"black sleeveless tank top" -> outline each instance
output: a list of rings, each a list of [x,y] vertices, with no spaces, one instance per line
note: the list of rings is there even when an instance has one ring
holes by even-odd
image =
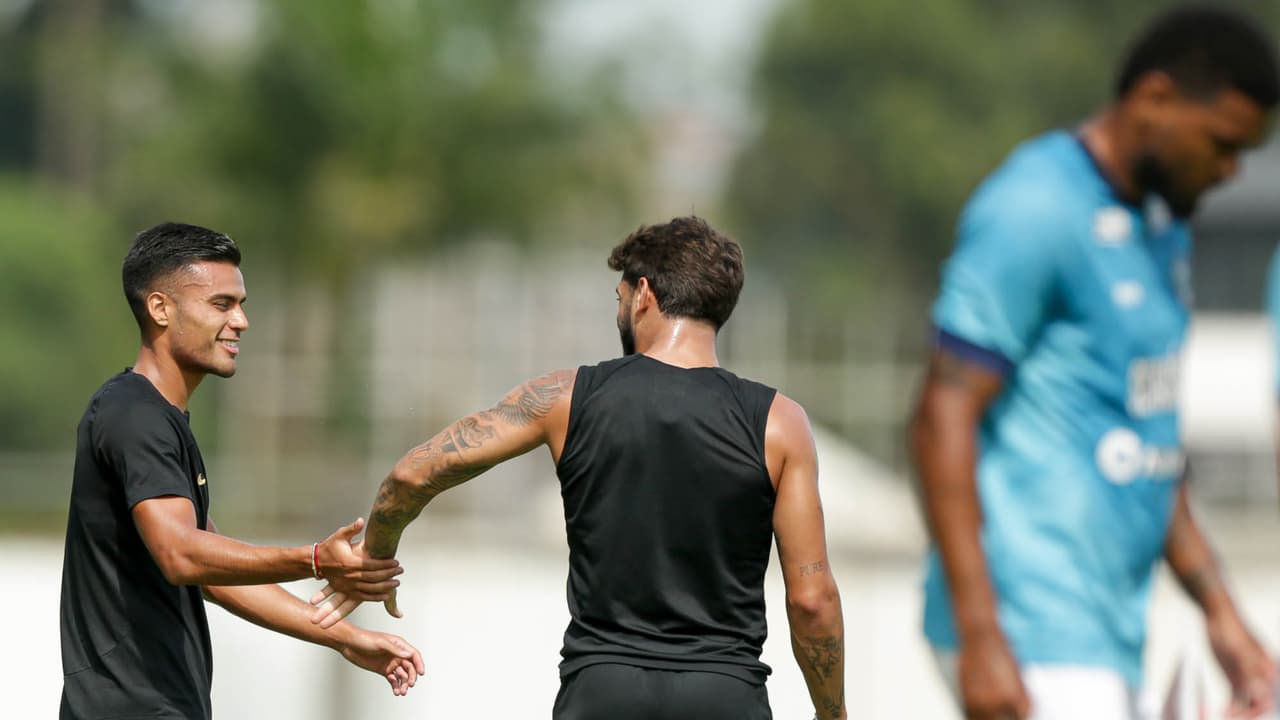
[[[561,676],[595,663],[619,663],[662,669],[720,672],[761,684],[771,669],[758,659],[767,633],[763,584],[770,553],[775,495],[765,462],[764,443],[767,416],[776,391],[718,368],[679,368],[639,354],[578,369],[565,445],[557,468],[564,505],[570,557],[567,592],[571,619],[563,642]]]

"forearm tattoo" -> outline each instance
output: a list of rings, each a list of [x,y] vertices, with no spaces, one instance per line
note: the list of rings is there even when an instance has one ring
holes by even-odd
[[[426,442],[410,451],[382,484],[376,497],[366,541],[371,554],[382,557],[393,555],[401,532],[436,495],[481,474],[493,466],[485,452],[485,446],[502,436],[504,427],[525,427],[545,417],[573,384],[574,372],[560,371],[527,382],[506,396],[494,407],[456,421]],[[416,479],[411,482],[403,482],[405,477]]]
[[[807,576],[817,574],[826,570],[827,566],[826,561],[818,561],[818,562],[807,564],[800,566],[800,572],[802,576]]]
[[[803,673],[813,678],[810,688],[819,718],[824,720],[840,718],[844,705],[844,686],[843,677],[839,676],[843,669],[843,637],[839,635],[814,637],[793,635],[793,644],[797,657],[801,660]]]

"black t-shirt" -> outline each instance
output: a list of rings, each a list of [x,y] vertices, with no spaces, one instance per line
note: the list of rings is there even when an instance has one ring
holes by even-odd
[[[564,449],[558,464],[570,552],[568,595],[571,620],[564,637],[562,677],[595,663],[618,663],[663,669],[718,672],[761,684],[771,669],[758,659],[767,633],[763,584],[770,554],[775,493],[765,461],[764,438],[769,410],[777,391],[718,368],[678,368],[639,354],[577,370]]]
[[[209,498],[204,464],[184,412],[167,402],[147,378],[127,370],[106,381],[91,400],[79,424],[62,577],[60,623],[64,685],[60,715],[61,719],[211,718],[212,653],[201,587],[170,585],[145,546],[130,514],[134,505],[149,498],[178,495],[192,500],[199,529],[207,526]]]

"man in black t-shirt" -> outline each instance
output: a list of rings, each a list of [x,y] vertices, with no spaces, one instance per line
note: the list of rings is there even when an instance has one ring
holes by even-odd
[[[564,636],[561,689],[552,714],[555,720],[759,720],[772,717],[764,684],[770,668],[759,660],[765,637],[764,576],[775,539],[785,587],[792,647],[820,719],[844,719],[844,640],[839,594],[828,563],[812,432],[802,407],[771,388],[738,377],[718,366],[715,337],[734,309],[744,279],[739,244],[694,216],[639,229],[613,250],[608,265],[618,273],[618,327],[625,356],[596,365],[554,372],[521,385],[495,406],[457,421],[401,459],[378,490],[363,551],[373,557],[393,557],[403,530],[433,497],[505,461],[544,444],[550,450],[561,485],[569,547],[568,599],[571,620]],[[360,603],[334,586],[314,595],[320,626],[342,618]],[[394,599],[385,604],[398,617]]]
[[[311,607],[274,583],[320,576],[365,600],[388,599],[401,569],[395,561],[364,559],[350,541],[363,525],[359,519],[318,544],[292,548],[252,546],[218,534],[209,512],[209,477],[188,422],[187,401],[207,373],[229,378],[235,371],[240,335],[248,326],[239,250],[229,237],[200,227],[167,223],[138,234],[123,264],[124,291],[141,330],[142,342],[134,365],[106,381],[91,399],[79,425],[63,567],[60,629],[64,682],[60,714],[61,719],[211,718],[212,655],[204,604],[205,598],[256,624],[335,649],[354,665],[384,675],[397,695],[404,695],[424,669],[419,653],[403,639],[345,624],[324,631],[308,621]]]

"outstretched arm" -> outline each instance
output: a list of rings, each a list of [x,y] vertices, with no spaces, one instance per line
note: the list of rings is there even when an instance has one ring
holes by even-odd
[[[773,524],[786,591],[786,603],[793,653],[805,679],[817,717],[823,720],[840,720],[846,717],[844,694],[844,632],[839,593],[827,558],[823,513],[817,485],[817,458],[811,429],[804,411],[797,403],[779,394],[771,407],[766,433],[766,454],[771,476],[778,480]]]
[[[1203,609],[1211,647],[1233,690],[1231,717],[1257,718],[1273,708],[1272,692],[1276,678],[1276,669],[1269,656],[1249,630],[1238,612],[1222,577],[1214,554],[1190,510],[1187,484],[1185,479],[1179,489],[1165,549],[1165,559],[1189,597]]]
[[[560,370],[531,380],[514,389],[493,407],[457,420],[426,442],[412,449],[400,459],[381,485],[376,496],[364,542],[364,552],[373,558],[392,558],[396,553],[403,530],[431,500],[444,491],[469,480],[496,465],[523,454],[542,444],[549,444],[556,455],[563,444],[576,370]],[[312,619],[325,627],[348,615],[363,599],[325,587],[311,599],[319,607]],[[391,599],[385,601],[388,612],[400,618],[393,594]]]
[[[385,599],[399,582],[392,578],[402,572],[394,559],[374,559],[362,556],[353,550],[351,540],[364,525],[362,519],[339,529],[320,544],[292,548],[255,546],[198,527],[194,507],[188,498],[177,496],[160,496],[138,502],[132,509],[132,516],[140,535],[154,560],[168,581],[176,585],[258,585],[313,577],[313,567],[334,586],[348,593],[371,600]]]
[[[529,381],[512,391],[493,407],[457,420],[425,443],[414,448],[399,460],[378,491],[370,516],[371,520],[365,538],[365,550],[371,557],[384,558],[394,557],[402,531],[434,497],[446,490],[467,481],[496,465],[523,454],[548,441],[557,431],[562,438],[566,425],[575,372],[563,369]]]

